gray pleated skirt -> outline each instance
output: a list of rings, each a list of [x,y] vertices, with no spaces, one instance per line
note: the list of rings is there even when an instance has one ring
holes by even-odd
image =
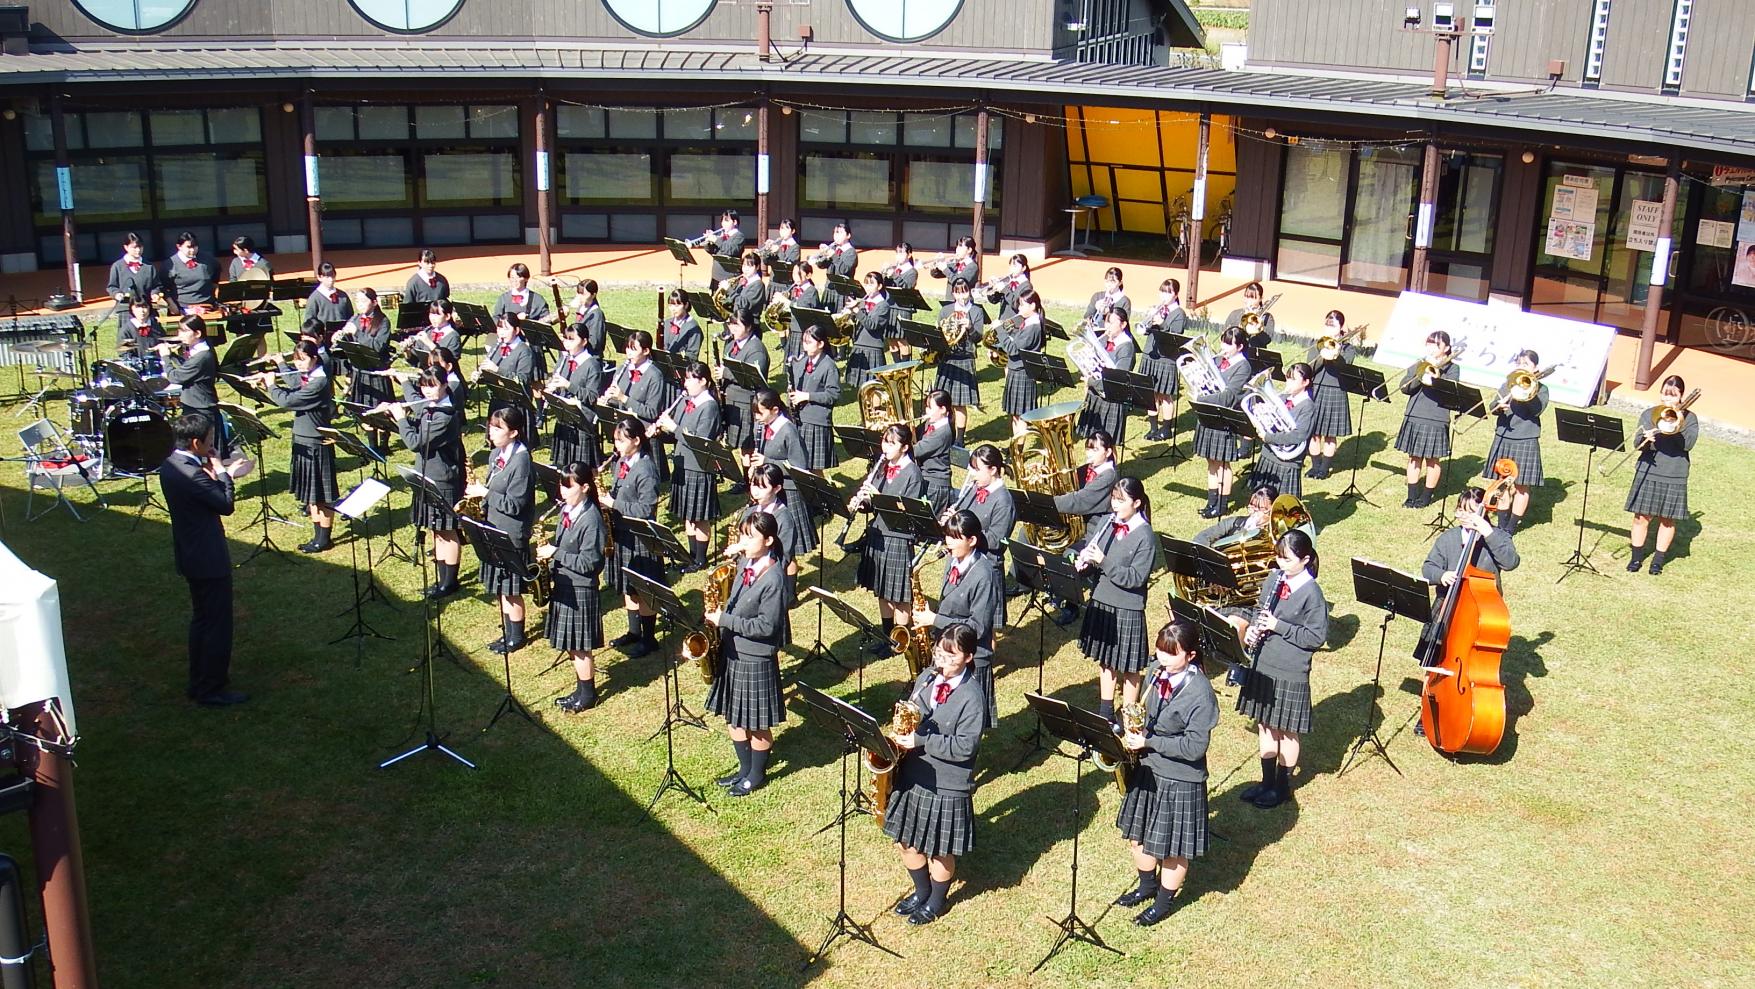
[[[720,405],[723,427],[722,442],[736,452],[745,439],[751,435],[750,430],[751,416],[748,403],[735,403],[729,400],[729,395],[728,400]]]
[[[1178,394],[1180,378],[1174,359],[1149,357],[1144,360],[1144,364],[1141,370],[1153,378],[1155,391],[1159,394],[1174,396]]]
[[[627,593],[624,573],[631,571],[660,583],[664,583],[664,567],[662,561],[640,551],[632,540],[624,544],[619,538],[607,562],[609,584],[619,592]]]
[[[1105,430],[1113,439],[1116,445],[1120,446],[1124,441],[1128,409],[1123,404],[1096,397],[1087,397],[1087,403],[1078,420],[1078,430],[1081,435],[1088,436],[1097,429]]]
[[[1250,444],[1248,440],[1232,433],[1223,432],[1201,424],[1196,427],[1194,441],[1194,453],[1207,459],[1229,463],[1244,458]]]
[[[595,576],[577,582],[564,576],[556,575],[545,625],[545,632],[548,642],[557,649],[587,651],[604,646],[605,638],[602,623],[599,580]]]
[[[1625,511],[1636,514],[1671,519],[1678,519],[1688,516],[1688,496],[1686,480],[1672,480],[1653,477],[1637,471],[1625,505]]]
[[[1481,477],[1491,480],[1496,477],[1492,469],[1498,459],[1508,457],[1516,463],[1518,471],[1516,484],[1537,488],[1543,484],[1543,468],[1540,439],[1509,439],[1496,434],[1490,447]]]
[[[913,848],[928,856],[963,855],[974,848],[974,817],[972,797],[968,792],[937,792],[917,784],[893,788],[885,814],[884,834],[906,847]]]
[[[777,659],[754,662],[733,662],[728,659],[723,663],[723,670],[710,687],[706,701],[707,709],[725,720],[728,725],[746,730],[763,731],[786,720],[786,712],[780,686],[780,673]],[[722,656],[728,640],[722,639]]]
[[[979,394],[973,353],[940,360],[935,387],[947,391],[952,406],[970,406],[979,404]]]
[[[1002,406],[1007,415],[1020,416],[1040,406],[1040,399],[1037,382],[1022,372],[1012,373],[1009,364],[1004,380],[1004,388],[1002,398]]]
[[[1410,418],[1405,416],[1394,444],[1395,449],[1411,457],[1434,458],[1449,457],[1451,450],[1450,435],[1446,423],[1440,421]]]
[[[811,470],[820,471],[839,465],[839,461],[834,446],[834,439],[831,426],[827,424],[800,423],[798,428],[808,455]]]
[[[1266,482],[1273,482],[1281,493],[1302,497],[1302,470],[1304,458],[1293,461],[1282,460],[1270,450],[1263,450],[1256,461],[1248,484],[1252,489]]]
[[[292,457],[289,478],[291,494],[307,507],[313,504],[333,505],[339,498],[335,469],[334,447],[326,444],[307,445],[295,442],[292,447]]]
[[[589,442],[582,436],[579,428],[569,424],[557,423],[552,431],[550,446],[551,462],[559,469],[575,461],[583,463],[594,469],[599,463],[599,447],[597,442]]]
[[[1306,735],[1311,730],[1312,720],[1311,696],[1308,679],[1280,679],[1252,668],[1246,672],[1245,681],[1239,693],[1236,710],[1270,728]]]
[[[671,511],[676,518],[694,522],[709,522],[718,518],[720,513],[716,476],[684,467],[679,469],[673,466],[671,488]]]
[[[849,355],[843,365],[843,381],[844,389],[851,390],[856,389],[871,378],[871,370],[886,363],[886,352],[880,348],[852,347]]]
[[[1101,666],[1116,672],[1129,674],[1143,671],[1149,660],[1150,646],[1148,642],[1144,612],[1127,609],[1117,609],[1109,605],[1093,601],[1086,606],[1079,636],[1080,650]]]
[[[868,528],[862,547],[862,556],[857,569],[857,583],[886,601],[906,603],[911,601],[912,585],[909,567],[912,554],[912,543],[906,536],[887,536],[872,528]]]
[[[504,569],[482,562],[479,568],[482,583],[485,590],[496,595],[522,595],[530,585],[529,550],[526,545],[525,552],[526,567],[513,570]]]
[[[788,558],[795,560],[816,549],[818,544],[817,535],[802,495],[796,492],[787,492],[787,501],[778,517],[782,549]]]
[[[1353,434],[1353,427],[1351,415],[1350,395],[1337,384],[1314,387],[1312,395],[1316,408],[1312,435],[1340,437]]]
[[[415,489],[410,509],[410,516],[412,524],[419,528],[442,532],[456,530],[461,526],[451,507],[462,497],[463,486],[459,478],[454,484],[453,497],[451,501],[442,503],[434,501],[419,489]]]
[[[1159,778],[1146,767],[1138,766],[1131,771],[1126,794],[1115,823],[1125,839],[1139,842],[1146,854],[1159,859],[1169,858],[1192,859],[1204,854],[1207,848],[1208,831],[1207,827],[1208,805],[1204,782],[1176,780]]]

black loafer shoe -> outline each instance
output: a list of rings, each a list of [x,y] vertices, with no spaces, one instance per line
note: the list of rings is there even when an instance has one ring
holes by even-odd
[[[892,911],[899,916],[910,916],[925,905],[926,899],[917,892],[910,892],[896,902]]]
[[[741,779],[727,789],[727,795],[734,798],[747,797],[763,787],[753,785],[746,779]]]
[[[1271,809],[1287,802],[1290,798],[1287,792],[1276,787],[1265,789],[1255,797],[1247,802],[1260,809]]]
[[[507,651],[504,638],[494,640],[487,645],[488,650],[496,654],[502,654]]]
[[[1658,575],[1662,573],[1665,565],[1654,558],[1648,569],[1649,575]]]
[[[248,695],[242,692],[225,690],[219,690],[207,694],[195,699],[196,703],[205,706],[221,707],[241,704],[249,700]]]
[[[866,646],[866,652],[877,657],[888,657],[893,653],[893,649],[890,643],[886,640],[879,640],[871,643]]]
[[[640,633],[634,632],[630,632],[612,639],[607,645],[614,648],[622,648],[636,643],[641,637]]]
[[[1156,891],[1146,892],[1136,887],[1116,898],[1113,902],[1116,906],[1133,907],[1155,898]]]
[[[624,655],[629,659],[636,659],[648,655],[654,651],[655,645],[650,640],[639,639],[624,649]]]
[[[728,774],[717,777],[714,781],[716,785],[728,788],[734,785],[743,778],[744,772],[741,768],[731,770]]]
[[[460,589],[460,585],[454,584],[449,585],[439,585],[430,588],[427,593],[428,600],[439,600],[457,593]]]
[[[1266,784],[1258,782],[1244,789],[1239,795],[1241,800],[1253,803],[1255,799],[1261,795],[1267,788]]]
[[[908,916],[908,924],[915,926],[924,926],[930,924],[938,919],[940,915],[929,907],[923,905]]]
[[[1061,608],[1051,614],[1051,618],[1058,626],[1065,627],[1070,625],[1078,620],[1079,614],[1077,610],[1072,608]]]
[[[1146,927],[1154,926],[1170,916],[1174,912],[1176,900],[1172,900],[1171,904],[1161,909],[1155,904],[1143,911],[1134,918],[1134,923],[1139,926]]]

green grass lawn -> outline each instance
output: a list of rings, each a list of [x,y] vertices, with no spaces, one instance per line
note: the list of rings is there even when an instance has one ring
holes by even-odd
[[[1377,758],[1337,775],[1364,716],[1377,655],[1379,615],[1353,602],[1347,560],[1357,554],[1417,572],[1428,548],[1425,511],[1401,510],[1400,456],[1388,449],[1401,405],[1371,407],[1368,436],[1342,446],[1342,466],[1362,444],[1371,505],[1337,500],[1347,475],[1308,485],[1333,613],[1331,641],[1314,665],[1316,712],[1295,804],[1261,812],[1235,798],[1256,773],[1254,732],[1227,712],[1210,746],[1213,843],[1189,881],[1194,900],[1150,932],[1107,903],[1134,878],[1113,822],[1120,801],[1108,776],[1029,750],[1023,692],[1035,688],[1040,620],[1014,621],[998,644],[999,726],[984,740],[977,849],[964,859],[948,916],[915,930],[886,909],[907,883],[893,848],[867,819],[848,825],[848,909],[904,960],[842,940],[820,968],[798,971],[836,911],[836,836],[812,834],[837,812],[838,742],[797,713],[780,731],[773,784],[754,800],[725,800],[709,782],[733,761],[720,724],[676,733],[676,765],[691,783],[714,791],[706,808],[669,793],[649,819],[641,814],[663,771],[661,660],[602,654],[599,709],[563,718],[550,703],[572,680],[540,643],[512,659],[513,690],[543,727],[509,719],[481,733],[501,694],[495,608],[477,586],[444,608],[444,635],[464,659],[437,665],[438,724],[478,773],[426,754],[382,772],[376,763],[416,741],[419,569],[391,559],[372,568],[397,610],[369,603],[367,619],[396,640],[326,645],[349,625],[349,548],[261,557],[238,572],[235,683],[254,697],[239,709],[199,710],[183,699],[187,594],[172,569],[166,518],[153,509],[134,527],[140,486],[104,485],[113,509],[80,526],[63,513],[25,525],[20,471],[4,465],[5,540],[25,561],[58,579],[81,733],[76,780],[99,967],[107,987],[773,986],[1254,985],[1749,985],[1755,912],[1747,636],[1755,599],[1746,564],[1755,548],[1740,501],[1755,484],[1748,450],[1708,437],[1697,446],[1690,518],[1662,578],[1626,574],[1625,472],[1593,487],[1585,545],[1604,574],[1557,579],[1575,541],[1584,451],[1547,441],[1548,476],[1518,541],[1524,564],[1504,581],[1515,633],[1503,665],[1512,723],[1496,756],[1450,763],[1414,736],[1413,624],[1391,624],[1384,670],[1384,733],[1399,773]],[[1201,528],[1202,468],[1141,459],[1122,470],[1148,477],[1157,529],[1187,535]],[[798,678],[875,709],[887,709],[903,682],[903,661],[889,658],[855,673],[813,663]],[[1079,910],[1125,958],[1074,944],[1032,976],[1066,910],[1074,808],[1082,835]],[[1045,678],[1050,693],[1093,705],[1095,672],[1066,631],[1047,625]],[[618,323],[652,326],[652,290],[610,290],[604,304]],[[284,440],[268,449],[266,484],[281,515],[292,517]],[[986,402],[972,440],[1000,440],[999,379],[981,360]],[[823,575],[810,560],[800,583],[852,588],[852,561],[830,546]],[[1480,472],[1486,428],[1467,437],[1449,478]],[[816,609],[799,609],[788,672],[816,636]],[[24,819],[0,822],[1,848],[29,862]],[[821,634],[852,665],[848,631],[829,615]],[[255,514],[260,473],[243,483],[238,522]],[[686,702],[700,710],[706,688],[685,668]],[[234,555],[240,559],[259,533],[233,525]],[[280,546],[303,542],[304,528],[274,527]],[[605,622],[612,637],[624,624],[613,601]],[[1165,617],[1160,579],[1150,620]],[[678,585],[697,604],[698,576]]]

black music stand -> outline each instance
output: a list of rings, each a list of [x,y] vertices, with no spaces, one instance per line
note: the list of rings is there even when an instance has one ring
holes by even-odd
[[[836,293],[838,298],[844,301],[851,298],[856,299],[864,297],[864,288],[861,282],[831,271],[825,271],[826,286]]]
[[[606,319],[604,325],[607,344],[606,349],[617,355],[625,354],[629,339],[633,329]],[[598,355],[605,360],[605,374],[609,373],[608,368],[611,366],[607,359],[607,355]],[[654,343],[662,343],[661,340]]]
[[[832,339],[837,335],[834,324],[833,313],[823,309],[794,306],[791,311],[793,318],[797,325],[801,335],[809,326],[820,326],[824,332],[826,339]]]
[[[1021,626],[1023,615],[1033,608],[1038,611],[1037,694],[1042,694],[1045,689],[1046,627],[1049,617],[1045,606],[1040,603],[1045,598],[1057,599],[1076,606],[1081,604],[1090,584],[1063,555],[1051,553],[1026,542],[1014,540],[1008,544],[1018,582],[1030,591],[1030,597],[1018,619],[1008,624],[1014,628]],[[1023,738],[1030,744],[1019,760],[1019,767],[1038,751],[1058,751],[1045,744],[1043,721],[1038,717],[1032,731]]]
[[[509,572],[521,572],[527,574],[531,571],[531,562],[526,558],[528,549],[505,531],[465,516],[459,516],[460,528],[466,541],[474,547],[481,566],[490,566]],[[510,669],[511,648],[504,648],[501,653],[503,661],[504,694],[488,723],[481,729],[484,733],[494,727],[503,716],[509,713],[515,714],[534,726],[539,725],[538,721],[513,693]],[[503,643],[509,631],[508,621],[502,608],[499,612]]]
[[[462,337],[474,337],[494,333],[495,323],[493,316],[487,307],[479,304],[453,300],[453,326]],[[461,354],[455,356],[461,358]]]
[[[1368,745],[1400,776],[1400,771],[1388,754],[1385,741],[1378,734],[1376,724],[1380,715],[1379,702],[1382,695],[1381,672],[1389,624],[1399,615],[1423,623],[1431,616],[1430,587],[1423,579],[1369,560],[1356,557],[1352,559],[1355,598],[1362,604],[1380,609],[1384,612],[1380,628],[1380,640],[1370,699],[1366,707],[1361,735],[1353,744],[1338,775],[1344,775]]]
[[[934,514],[930,503],[922,499],[916,499],[881,493],[871,495],[868,503],[873,513],[881,518],[891,529],[906,534],[912,539],[926,544],[921,551],[942,540],[942,527]]]
[[[1564,571],[1556,583],[1577,572],[1586,571],[1602,577],[1602,573],[1593,566],[1583,546],[1591,481],[1594,472],[1594,456],[1598,449],[1613,450],[1621,448],[1625,442],[1621,419],[1603,414],[1557,407],[1555,415],[1557,437],[1562,442],[1587,446],[1587,467],[1584,475],[1583,492],[1577,523],[1578,537],[1574,552],[1561,565]]]
[[[1486,418],[1487,398],[1481,389],[1439,376],[1431,387],[1435,403],[1452,414],[1446,424],[1450,450],[1441,475],[1441,486],[1455,459],[1456,424],[1464,415],[1479,419]],[[1450,497],[1448,492],[1441,503],[1437,514],[1426,523],[1431,538],[1448,528],[1454,520],[1449,511]]]
[[[864,459],[870,461],[875,466],[881,458],[881,432],[878,430],[852,426],[831,426],[833,433],[840,440],[849,460]],[[847,522],[835,543],[844,551],[848,550],[847,538],[857,517],[853,512],[843,512]],[[873,474],[869,470],[861,477],[869,477]]]
[[[1246,414],[1238,409],[1218,406],[1194,400],[1190,406],[1196,413],[1199,423],[1207,428],[1241,438],[1248,444],[1256,443],[1256,431],[1253,423]],[[1229,508],[1230,494],[1221,498],[1220,511],[1221,515]]]
[[[930,362],[947,360],[950,350],[937,325],[904,318],[899,320],[903,340],[916,351],[915,358],[925,361],[928,353],[935,355]]]
[[[1284,366],[1284,356],[1277,351],[1264,347],[1255,347],[1246,346],[1243,352],[1253,374],[1264,370],[1269,370],[1272,380],[1281,382],[1285,381]]]
[[[1226,616],[1210,606],[1199,606],[1197,618],[1207,656],[1225,663],[1227,670],[1226,686],[1242,687],[1253,664],[1250,656],[1245,653],[1237,628]]]
[[[648,817],[664,793],[672,789],[704,806],[709,806],[706,797],[686,782],[676,767],[674,757],[674,727],[679,724],[687,724],[706,730],[705,723],[699,716],[689,713],[682,704],[680,671],[661,648],[665,711],[661,725],[648,740],[655,739],[660,733],[665,737],[666,767],[660,783],[647,804],[644,813]],[[679,627],[695,631],[697,626],[690,614],[671,588],[636,573],[626,571],[624,578],[628,593],[640,601],[650,604],[658,614],[666,618],[672,631]]]
[[[885,290],[889,297],[892,308],[912,313],[927,311],[931,308],[931,304],[924,297],[917,288],[892,287],[886,286]]]
[[[428,328],[429,323],[428,316],[429,303],[403,302],[398,307],[394,324],[394,329],[398,331],[405,331],[409,330],[422,331]]]
[[[1024,367],[1027,376],[1037,384],[1039,392],[1045,385],[1049,393],[1062,388],[1078,386],[1084,381],[1062,358],[1037,351],[1023,351],[1010,359]],[[1076,405],[1080,403],[1060,403]]]
[[[275,515],[270,506],[263,446],[265,439],[279,435],[253,412],[236,405],[219,403],[218,408],[227,419],[239,444],[255,447],[258,471],[257,490],[259,507],[257,515],[243,525],[249,527],[260,524],[261,532],[250,553],[235,565],[240,568],[264,552],[282,553],[282,549],[273,543],[268,526],[269,521],[290,525],[290,521]]]
[[[1125,415],[1129,413],[1149,413],[1156,408],[1156,388],[1154,379],[1145,373],[1115,368],[1101,368],[1099,375],[1099,395],[1103,400],[1123,405]],[[1160,459],[1164,454],[1152,457],[1142,457],[1136,459]]]
[[[1158,354],[1167,355],[1155,359],[1174,361],[1183,348],[1193,340],[1192,336],[1156,328],[1149,328],[1147,332],[1156,345]],[[1167,452],[1162,456],[1174,466],[1186,461],[1192,455],[1179,450],[1178,426],[1182,389],[1178,387],[1172,397],[1172,414],[1169,423],[1170,433]],[[1180,369],[1176,372],[1180,377]]]
[[[423,672],[420,703],[416,718],[417,726],[424,716],[424,740],[411,748],[380,763],[379,768],[384,769],[419,753],[429,751],[437,752],[472,770],[478,767],[445,745],[444,737],[436,731],[436,709],[434,685],[435,649],[444,647],[437,625],[437,610],[427,593],[429,582],[425,555],[420,545],[422,537],[417,528],[416,539],[416,552],[419,557],[422,579],[423,623],[422,646],[417,665]],[[433,487],[424,476],[404,468],[399,468],[407,476],[411,474],[425,482],[428,487]]]
[[[860,924],[846,911],[847,863],[846,821],[855,811],[849,807],[848,764],[861,749],[894,764],[901,756],[883,735],[877,720],[857,707],[832,697],[807,685],[800,684],[795,686],[795,695],[804,703],[808,720],[813,720],[841,736],[842,745],[840,799],[842,808],[835,822],[839,831],[838,887],[838,910],[823,941],[800,969],[807,969],[823,958],[831,945],[842,936],[865,943],[897,958],[903,957],[878,942],[869,925]],[[863,796],[863,789],[855,781],[856,792]]]
[[[680,239],[671,237],[662,237],[662,243],[676,261],[680,268],[695,265],[696,263],[689,245]],[[679,271],[679,283],[682,278]]]
[[[852,515],[839,489],[823,475],[805,468],[783,463],[777,464],[788,482],[794,485],[816,530],[817,552],[816,572],[819,578],[826,572],[826,548],[823,532],[824,525],[828,519],[838,515],[851,519]],[[823,638],[823,604],[819,600],[817,610],[817,626],[815,640],[797,669],[801,670],[815,660],[823,660],[845,669],[828,648]]]
[[[527,342],[543,350],[558,352],[563,349],[561,341],[552,325],[543,321],[526,317],[519,317],[516,322],[520,332],[525,338]]]
[[[888,630],[870,619],[861,609],[820,586],[812,585],[804,594],[817,600],[819,612],[825,607],[852,628],[862,642],[888,643]],[[842,814],[871,814],[875,808],[863,790],[863,767],[856,767],[855,774],[856,790],[849,807],[843,809]],[[863,696],[864,688],[863,678],[864,662],[856,659],[856,696]],[[832,820],[812,834],[822,833],[835,825],[836,821]],[[823,652],[830,662],[836,662],[825,646]],[[856,648],[856,655],[863,651]]]
[[[426,557],[421,548],[422,536],[418,525],[415,529],[416,542],[415,553],[422,571],[423,581],[423,611],[432,623],[432,642],[423,652],[423,661],[434,656],[442,656],[461,670],[473,673],[473,668],[465,665],[460,657],[446,642],[443,635],[443,599],[434,600],[425,596]],[[436,482],[414,469],[397,464],[396,471],[419,497],[425,497],[432,504],[447,504],[451,502],[448,492],[441,490]],[[416,672],[417,666],[409,668],[407,672]]]
[[[724,356],[721,363],[731,383],[754,393],[768,386],[768,380],[754,364]]]
[[[275,403],[269,395],[250,381],[241,376],[221,372],[218,377],[242,396],[253,402],[259,407],[275,407]]]
[[[613,524],[637,540],[649,555],[681,565],[692,561],[692,557],[683,547],[670,529],[652,520],[629,518],[618,514]],[[623,570],[623,577],[631,579],[629,594],[653,605],[655,610],[670,621],[672,628],[679,626],[690,630],[698,628],[698,622],[693,619],[668,584],[652,580],[630,570]],[[683,700],[679,677],[676,682],[673,696],[669,697],[666,722],[661,730],[668,731],[672,722],[707,730],[703,715],[690,711]],[[648,740],[657,738],[656,730]]]
[[[362,473],[367,464],[371,466],[373,476],[387,483],[388,449],[381,450],[365,442],[356,435],[328,427],[319,427],[319,434],[330,440],[343,451],[359,459]],[[375,566],[370,525],[363,518],[357,520],[365,535],[367,568],[365,600],[376,600],[393,611],[397,610],[379,586],[375,573]],[[394,525],[393,519],[387,528],[386,540],[390,547],[382,558],[398,555],[407,562],[413,562],[406,552],[396,547],[392,536]],[[370,416],[357,417],[366,427],[377,428],[390,418],[386,412]],[[387,494],[376,502],[383,507],[380,514],[388,515],[391,497]],[[393,428],[379,431],[394,435],[397,431]],[[392,419],[387,425],[395,426]]]
[[[1079,941],[1123,957],[1125,953],[1107,944],[1093,927],[1077,914],[1078,875],[1081,827],[1079,822],[1080,786],[1084,764],[1097,752],[1118,765],[1128,760],[1128,755],[1106,718],[1032,691],[1024,697],[1051,734],[1078,747],[1074,757],[1074,786],[1070,789],[1069,812],[1073,840],[1068,912],[1064,918],[1049,918],[1061,933],[1050,950],[1031,971],[1037,972],[1070,941]]]
[[[388,606],[388,601],[379,594],[370,568],[369,525],[367,514],[374,505],[388,496],[389,487],[374,478],[360,480],[333,508],[356,526],[368,528],[368,550],[367,591],[362,591],[360,577],[358,539],[349,540],[352,602],[337,615],[352,613],[353,621],[346,631],[328,644],[333,645],[352,639],[356,642],[356,670],[362,665],[364,643],[369,637],[392,642],[395,637],[380,633],[364,619],[363,606],[367,598],[375,595]]]
[[[1337,498],[1342,502],[1355,498],[1369,505],[1376,505],[1357,486],[1357,475],[1363,459],[1363,426],[1368,403],[1372,401],[1388,402],[1388,397],[1384,375],[1375,369],[1354,364],[1335,362],[1332,371],[1344,392],[1359,396],[1358,421],[1355,425],[1354,455],[1348,485]]]
[[[257,350],[264,343],[264,334],[255,333],[238,337],[232,341],[218,360],[218,367],[223,371],[236,371],[244,369],[249,362],[255,358]]]

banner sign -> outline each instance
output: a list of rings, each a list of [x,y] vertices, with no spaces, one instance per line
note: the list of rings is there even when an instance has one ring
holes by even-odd
[[[1490,305],[1404,291],[1399,297],[1373,361],[1394,368],[1405,368],[1426,357],[1425,340],[1430,332],[1441,329],[1450,335],[1454,347],[1464,349],[1458,360],[1464,383],[1497,390],[1512,369],[1516,354],[1525,348],[1537,351],[1543,368],[1558,363],[1562,366],[1545,380],[1554,402],[1581,407],[1592,405],[1605,370],[1615,333],[1612,327],[1532,313],[1507,305]],[[1399,385],[1399,376],[1388,374],[1390,389]]]

